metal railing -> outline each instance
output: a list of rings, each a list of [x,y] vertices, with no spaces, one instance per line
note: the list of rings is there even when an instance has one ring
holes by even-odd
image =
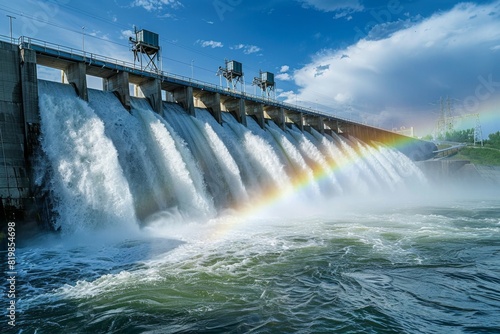
[[[14,44],[14,41],[17,39],[13,38],[11,40],[10,36],[2,35],[0,35],[0,40],[3,41],[8,42],[12,44]]]

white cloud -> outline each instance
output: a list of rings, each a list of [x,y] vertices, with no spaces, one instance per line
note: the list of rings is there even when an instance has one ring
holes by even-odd
[[[353,19],[352,15],[349,15],[353,12],[349,11],[344,11],[340,12],[336,13],[333,18],[336,19],[345,18],[345,20],[349,21]]]
[[[247,45],[244,51],[245,54],[249,54],[256,53],[261,51],[261,48],[257,46],[253,45]]]
[[[159,18],[164,18],[175,19],[176,21],[176,15],[175,15],[171,13],[166,13],[156,16]]]
[[[176,9],[182,7],[182,3],[176,0],[134,0],[131,4],[132,7],[141,7],[148,11],[161,10],[166,6],[167,7]]]
[[[281,98],[288,102],[289,103],[296,103],[297,101],[297,95],[295,92],[291,91],[281,91],[277,97],[277,98]]]
[[[336,16],[339,18],[347,16],[352,13],[364,10],[359,0],[334,0],[336,1],[328,0],[299,0],[303,5],[303,6],[307,8],[311,7],[317,10],[327,12],[338,12]]]
[[[279,80],[286,81],[291,81],[292,79],[292,78],[289,73],[280,73],[276,75],[275,74],[275,78]]]
[[[455,104],[455,113],[463,113],[478,112],[481,105],[500,97],[500,68],[498,63],[496,50],[500,49],[500,0],[487,5],[459,4],[449,11],[440,13],[412,25],[393,32],[384,38],[373,40],[364,39],[342,50],[322,50],[309,64],[294,72],[295,83],[300,87],[298,97],[290,96],[305,101],[316,101],[323,105],[329,105],[335,113],[351,110],[365,120],[387,128],[406,126],[417,126],[424,120],[433,124],[438,117],[439,107],[430,105],[443,97],[449,96],[458,100]]]
[[[237,44],[239,45],[237,45],[230,47],[230,49],[237,50],[243,50],[243,53],[247,54],[251,54],[256,53],[261,51],[261,48],[257,46],[253,45]]]
[[[209,41],[201,40],[197,40],[197,43],[201,45],[203,47],[220,48],[222,48],[223,47],[223,43],[221,42],[211,40]]]
[[[92,31],[87,33],[88,36],[91,36],[97,38],[101,40],[110,40],[109,35],[102,32],[98,30],[94,30]]]
[[[121,34],[119,38],[121,39],[125,39],[127,40],[131,37],[135,38],[135,33],[131,30],[121,30]]]
[[[286,81],[291,81],[293,78],[288,72],[290,68],[289,67],[288,65],[282,65],[280,69],[278,74],[274,75],[277,80]]]

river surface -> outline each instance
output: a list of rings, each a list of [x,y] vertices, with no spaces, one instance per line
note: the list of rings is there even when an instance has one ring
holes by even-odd
[[[40,235],[18,250],[18,308],[16,332],[31,333],[396,333],[500,333],[500,201],[486,197],[447,199],[443,195],[401,198],[390,203],[380,198],[351,201],[345,199],[305,205],[298,203],[277,203],[243,215],[228,212],[225,216],[205,222],[177,224],[163,217],[136,231],[114,230],[77,236]]]

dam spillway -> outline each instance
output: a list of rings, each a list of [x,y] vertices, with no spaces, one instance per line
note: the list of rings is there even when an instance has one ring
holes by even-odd
[[[2,79],[2,117],[1,122],[3,165],[0,173],[2,205],[9,212],[40,217],[54,209],[67,225],[76,211],[90,221],[113,208],[111,220],[134,216],[143,220],[158,212],[176,212],[182,216],[209,216],[221,209],[243,206],[245,202],[306,184],[309,194],[333,195],[373,187],[389,190],[403,180],[401,164],[430,157],[435,148],[432,144],[376,128],[273,100],[250,95],[175,75],[143,71],[132,64],[24,37],[16,44],[0,42]],[[43,82],[37,79],[37,64],[62,69],[67,85]],[[103,91],[97,91],[87,88],[86,75],[103,78]],[[404,142],[400,149],[406,156],[383,146],[372,146],[371,141],[391,146]],[[130,96],[129,84],[138,86],[144,99]],[[335,171],[334,166],[341,166],[357,160],[351,170]],[[43,161],[35,161],[35,154],[42,145]],[[413,170],[404,178],[417,178],[418,170]]]

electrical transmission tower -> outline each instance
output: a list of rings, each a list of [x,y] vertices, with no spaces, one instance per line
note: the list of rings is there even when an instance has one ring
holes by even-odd
[[[446,138],[446,133],[451,133],[454,129],[454,118],[452,114],[451,102],[449,97],[447,97],[446,102],[440,97],[440,115],[437,122],[436,129],[436,136],[439,138]]]
[[[479,113],[476,113],[472,114],[468,114],[457,117],[460,119],[470,118],[473,117],[475,118],[474,137],[474,144],[475,146],[478,142],[482,147],[483,145],[483,137],[481,125],[480,121],[480,117]]]
[[[436,128],[436,137],[442,139],[446,138],[446,133],[451,133],[455,131],[455,126],[456,122],[460,120],[464,120],[470,118],[475,118],[474,137],[474,145],[480,143],[483,147],[483,140],[482,129],[480,121],[480,117],[479,113],[475,113],[459,115],[455,116],[452,113],[452,109],[451,102],[449,97],[447,97],[446,102],[440,97],[440,115],[437,121]]]

